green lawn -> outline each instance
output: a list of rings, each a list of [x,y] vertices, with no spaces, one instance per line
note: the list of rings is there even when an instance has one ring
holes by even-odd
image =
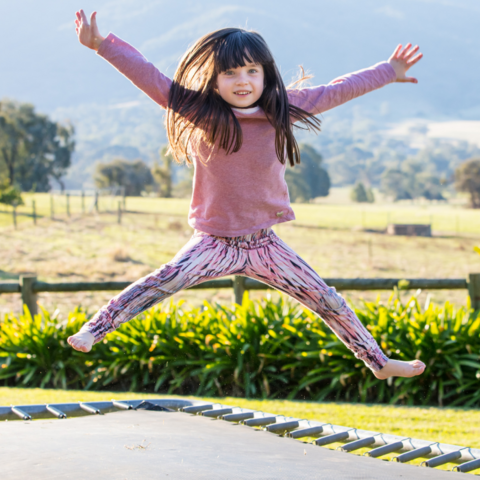
[[[324,403],[278,400],[251,400],[240,398],[202,398],[186,396],[181,398],[219,402],[229,405],[253,409],[276,414],[327,422],[335,424],[409,437],[475,448],[480,448],[480,410],[454,408],[414,407],[336,403]],[[0,387],[0,405],[14,405],[106,400],[162,398],[179,398],[161,394],[148,394],[124,392],[95,392],[70,390],[28,389]],[[369,449],[360,450],[355,454],[361,454]],[[338,444],[331,444],[329,448],[336,448]],[[448,465],[444,467],[450,469],[454,465]],[[392,458],[394,454],[382,458]]]
[[[348,192],[344,189],[332,189],[331,199],[327,197],[314,204],[293,204],[298,224],[334,229],[349,229],[356,227],[371,229],[384,229],[388,223],[431,223],[433,231],[453,234],[480,234],[480,218],[475,210],[464,208],[464,204],[458,202],[448,204],[399,202],[393,203],[356,204],[347,202]],[[34,194],[25,193],[23,196],[25,205],[17,208],[18,215],[17,220],[19,225],[23,223],[33,223],[32,211],[32,202],[35,201],[36,212],[41,220],[51,217],[51,200],[53,200],[55,219],[67,218],[67,199],[66,195]],[[162,215],[177,215],[185,219],[188,213],[189,199],[164,199],[152,197],[127,197],[126,202],[126,210]],[[93,197],[86,195],[83,209],[81,196],[72,194],[69,198],[69,210],[71,216],[93,212]],[[117,211],[119,202],[123,205],[120,197],[100,196],[99,201],[99,209],[101,213]],[[13,225],[11,209],[4,206],[0,214],[0,227]],[[337,202],[332,204],[333,198]]]

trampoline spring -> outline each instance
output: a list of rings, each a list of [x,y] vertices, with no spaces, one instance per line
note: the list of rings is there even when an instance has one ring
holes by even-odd
[[[67,415],[63,412],[51,405],[48,405],[47,403],[46,408],[49,412],[55,416],[60,419],[66,419],[67,417]]]
[[[79,404],[81,409],[82,409],[87,412],[95,415],[100,414],[101,414],[101,411],[98,409],[88,404],[80,402]]]
[[[452,471],[461,472],[466,473],[476,469],[480,469],[480,458],[479,458],[472,460],[457,466],[453,467]]]
[[[299,421],[295,420],[293,421],[284,422],[280,423],[276,423],[271,425],[266,426],[265,430],[277,434],[282,435],[291,430],[298,428],[299,424]]]
[[[276,423],[276,416],[270,416],[268,417],[259,417],[244,421],[245,425],[253,427],[258,426],[264,426]]]
[[[351,430],[349,431],[344,431],[329,435],[316,439],[315,442],[316,445],[322,446],[341,441],[349,437],[349,433]]]
[[[422,462],[421,466],[433,468],[455,460],[462,456],[462,451],[455,451],[454,452],[450,452],[433,458]]]
[[[184,407],[181,410],[186,413],[196,414],[202,412],[206,410],[210,410],[213,408],[213,404],[205,404],[203,405],[196,405]]]
[[[201,412],[201,415],[204,416],[213,418],[217,418],[223,415],[230,414],[232,413],[233,409],[233,407],[229,407],[231,408],[214,409]]]
[[[238,422],[253,418],[254,416],[254,412],[240,412],[242,413],[237,413],[225,415],[221,418],[226,421],[233,422]]]
[[[405,453],[393,458],[393,461],[403,463],[413,460],[417,458],[425,456],[431,453],[432,452],[432,448],[431,447],[436,444],[436,443],[429,446],[421,447]]]
[[[133,409],[132,405],[128,404],[124,402],[118,401],[113,400],[112,402],[115,407],[119,409],[127,410],[131,410]]]
[[[12,412],[24,420],[32,420],[32,417],[27,413],[18,407],[12,406],[11,408]]]
[[[291,432],[290,432],[286,435],[291,438],[298,438],[314,436],[320,434],[324,431],[325,426],[331,424],[325,424],[327,425],[319,426],[315,426],[302,429]]]
[[[390,453],[401,450],[403,447],[403,441],[399,441],[399,442],[390,443],[380,447],[373,449],[370,451],[365,453],[364,456],[366,456],[374,458]]]
[[[347,443],[347,444],[337,448],[337,450],[343,451],[344,452],[348,452],[356,450],[370,445],[374,443],[375,443],[375,436],[370,436],[372,437],[368,437]]]

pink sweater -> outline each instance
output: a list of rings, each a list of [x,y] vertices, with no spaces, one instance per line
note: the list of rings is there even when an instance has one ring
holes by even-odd
[[[282,222],[294,220],[295,216],[290,204],[287,185],[284,178],[286,166],[280,163],[275,152],[275,131],[260,108],[254,113],[234,112],[240,123],[243,134],[243,143],[239,152],[228,155],[216,148],[208,163],[202,162],[208,154],[206,146],[199,146],[193,157],[195,172],[193,182],[193,190],[188,220],[189,225],[193,228],[212,235],[230,237],[246,235]],[[390,64],[382,62],[369,68],[337,78],[328,85],[292,90],[288,93],[290,103],[314,114],[319,114],[396,80],[396,75]],[[163,108],[167,107],[171,80],[165,76],[137,50],[114,35],[110,34],[101,44],[98,53]]]

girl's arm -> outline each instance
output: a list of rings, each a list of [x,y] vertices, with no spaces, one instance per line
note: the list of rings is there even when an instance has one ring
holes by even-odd
[[[406,76],[407,71],[422,58],[423,54],[414,55],[418,52],[419,47],[417,46],[410,50],[412,44],[408,44],[403,50],[400,44],[388,61],[379,63],[371,67],[337,78],[328,84],[315,87],[291,90],[288,94],[290,103],[316,115],[331,109],[348,101],[393,82],[403,82],[418,83],[416,78]]]
[[[94,50],[124,75],[135,85],[153,100],[164,108],[167,108],[169,92],[172,81],[163,74],[139,52],[134,48],[111,33],[105,38],[100,35],[96,21],[96,11],[91,15],[90,24],[82,9],[76,15],[76,30],[80,43]]]

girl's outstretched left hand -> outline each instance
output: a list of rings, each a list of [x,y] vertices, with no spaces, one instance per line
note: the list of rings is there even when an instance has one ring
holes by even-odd
[[[418,83],[417,79],[413,77],[407,77],[406,72],[422,58],[424,54],[420,53],[416,55],[419,50],[419,46],[418,45],[412,48],[412,44],[408,43],[403,49],[402,45],[398,45],[394,52],[388,61],[395,71],[397,76],[396,81],[401,82]]]

